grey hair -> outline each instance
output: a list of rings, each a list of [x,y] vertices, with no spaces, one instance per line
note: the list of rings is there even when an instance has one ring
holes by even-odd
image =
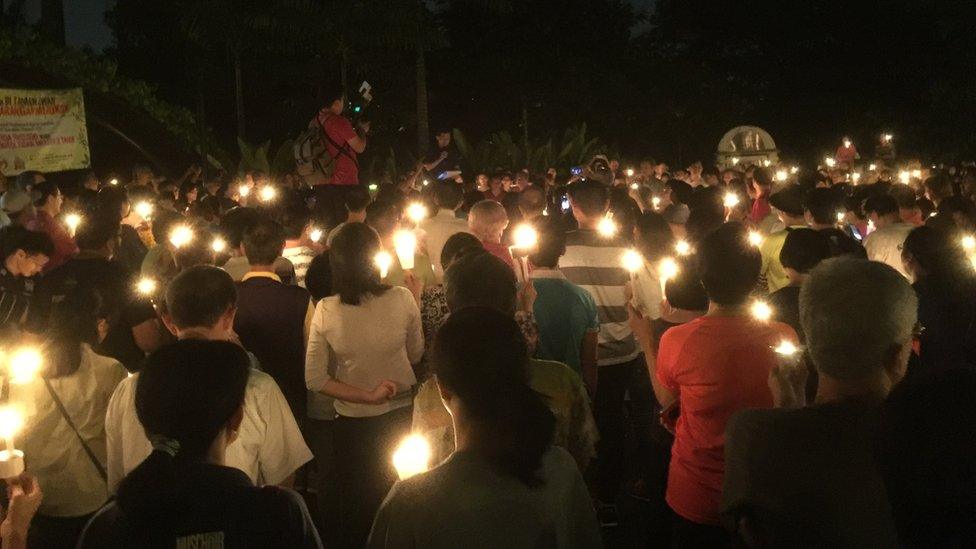
[[[470,232],[479,238],[483,240],[495,233],[499,233],[504,230],[504,226],[508,221],[507,213],[503,205],[493,200],[486,199],[475,203],[471,208],[468,215],[468,224]]]
[[[913,289],[903,276],[886,264],[847,257],[840,257],[824,261],[811,271],[800,292],[800,317],[810,355],[818,371],[836,379],[847,380],[859,380],[871,377],[883,368],[886,356],[894,345],[902,345],[910,339],[917,319],[917,298]]]

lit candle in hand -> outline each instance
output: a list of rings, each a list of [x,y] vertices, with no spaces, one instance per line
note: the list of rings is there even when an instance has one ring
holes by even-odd
[[[4,438],[5,449],[0,452],[0,478],[13,478],[24,472],[24,455],[22,451],[14,449],[14,435],[23,427],[23,418],[19,411],[9,405],[0,409],[0,437]]]
[[[393,237],[393,242],[396,254],[403,270],[413,270],[415,263],[415,254],[417,246],[417,241],[416,237],[412,231],[400,230],[395,233]]]
[[[430,445],[426,438],[419,434],[411,434],[403,439],[395,451],[392,457],[393,464],[401,481],[429,470],[429,464],[432,452]]]

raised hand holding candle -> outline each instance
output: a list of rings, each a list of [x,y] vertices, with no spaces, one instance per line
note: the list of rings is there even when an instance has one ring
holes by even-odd
[[[194,231],[188,226],[184,225],[180,225],[173,228],[170,233],[169,238],[170,243],[176,248],[180,248],[189,244],[194,238]]]
[[[416,237],[412,231],[400,230],[395,233],[393,237],[393,242],[396,254],[403,270],[412,270],[415,265],[415,254],[417,246],[417,241]]]
[[[67,227],[71,236],[74,237],[76,233],[78,227],[82,222],[82,217],[78,214],[74,213],[70,213],[65,216],[64,220]]]
[[[0,437],[4,438],[5,449],[0,452],[0,478],[6,479],[18,476],[24,471],[24,455],[22,451],[15,449],[14,437],[23,425],[23,418],[19,411],[10,405],[0,408]]]
[[[530,225],[524,224],[515,228],[513,232],[513,244],[510,248],[510,253],[515,256],[519,264],[520,270],[521,281],[528,281],[529,277],[529,272],[527,258],[527,254],[532,250],[536,248],[538,244],[538,232]],[[516,254],[512,252],[516,250],[522,253]]]
[[[374,257],[374,263],[379,270],[381,279],[385,279],[387,276],[393,260],[392,256],[387,251],[379,251]]]

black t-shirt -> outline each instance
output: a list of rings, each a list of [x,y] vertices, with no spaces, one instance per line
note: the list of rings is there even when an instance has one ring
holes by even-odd
[[[805,342],[805,336],[800,325],[799,300],[800,286],[788,285],[770,294],[769,299],[769,304],[774,312],[775,320],[785,323],[794,329],[797,333],[801,343]]]
[[[111,502],[99,511],[88,524],[79,543],[79,548],[162,547],[271,547],[320,548],[322,544],[303,500],[295,491],[272,486],[254,487],[243,472],[233,468],[203,463],[178,463],[177,485],[172,488],[176,496],[174,502],[146,488],[130,498],[137,509],[126,509],[117,501]]]
[[[5,333],[18,327],[29,307],[31,299],[24,279],[14,276],[4,268],[0,268],[0,332]]]
[[[976,366],[976,298],[971,289],[967,291],[965,288],[953,289],[949,282],[932,278],[923,278],[913,284],[918,300],[918,321],[925,328],[920,337],[920,354],[921,366],[926,370],[935,370],[963,366]]]
[[[427,164],[437,161],[440,157],[442,153],[447,152],[447,157],[436,165],[430,172],[435,178],[440,178],[441,175],[449,171],[463,171],[462,163],[463,159],[453,142],[445,148],[436,148],[429,151],[424,160]]]

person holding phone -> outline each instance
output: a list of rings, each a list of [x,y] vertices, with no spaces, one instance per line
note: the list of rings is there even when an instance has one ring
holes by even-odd
[[[330,217],[334,224],[338,224],[345,217],[344,198],[347,191],[359,185],[359,168],[358,155],[365,152],[370,125],[369,121],[360,121],[355,128],[348,118],[343,116],[346,100],[346,92],[341,86],[337,85],[325,89],[323,94],[324,106],[314,120],[321,126],[325,149],[325,154],[330,158],[324,158],[323,165],[330,165],[331,173],[328,182],[315,186],[316,207],[321,215]]]

